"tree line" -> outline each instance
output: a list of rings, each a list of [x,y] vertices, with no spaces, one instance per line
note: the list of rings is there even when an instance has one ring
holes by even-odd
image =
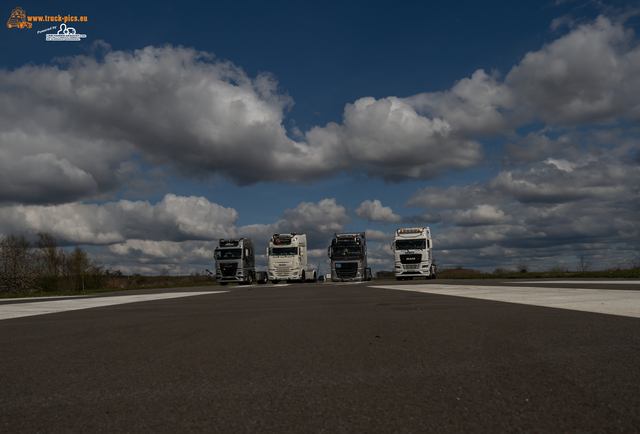
[[[65,250],[57,246],[56,240],[50,233],[38,233],[36,242],[32,243],[23,235],[18,236],[14,235],[0,237],[0,293],[7,294],[18,294],[38,292],[71,292],[102,288],[104,284],[106,274],[103,266],[90,258],[87,252],[78,246],[71,251]]]

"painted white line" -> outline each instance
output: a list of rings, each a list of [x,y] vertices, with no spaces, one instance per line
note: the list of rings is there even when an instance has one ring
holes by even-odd
[[[91,297],[94,295],[71,295],[69,296],[53,296],[31,297],[26,297],[4,298],[0,299],[0,303],[7,302],[14,302],[18,300],[41,301],[53,300],[62,299],[73,299],[87,297]]]
[[[428,285],[402,285],[376,286],[376,288],[400,290],[470,298],[521,304],[607,314],[640,318],[640,291],[609,290],[558,288],[524,287],[486,286],[446,285],[430,284]]]
[[[103,297],[99,297],[36,302],[20,303],[0,306],[0,320],[55,313],[69,311],[102,307],[146,301],[160,300],[221,293],[228,291],[215,291],[213,292],[187,292],[167,293],[149,294]]]
[[[524,283],[531,284],[529,283],[544,284],[600,284],[604,285],[617,284],[631,284],[640,285],[640,280],[623,280],[625,281],[617,280],[560,280],[548,281],[544,280],[530,281],[519,281],[515,280],[508,283],[513,283],[515,284],[520,283]]]

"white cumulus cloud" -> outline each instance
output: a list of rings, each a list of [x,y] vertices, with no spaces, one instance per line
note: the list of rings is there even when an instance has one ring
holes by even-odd
[[[235,222],[238,218],[237,212],[231,208],[226,208],[199,197],[183,197],[167,194],[162,201],[153,206],[148,201],[128,201],[108,202],[102,205],[76,203],[46,206],[36,205],[21,205],[0,207],[0,232],[7,234],[16,231],[28,233],[49,232],[62,243],[103,244],[121,243],[131,239],[153,240],[157,241],[168,240],[176,241],[185,240],[211,240],[235,235]]]
[[[355,211],[356,215],[361,218],[371,221],[386,223],[399,223],[402,221],[402,217],[396,214],[394,214],[391,208],[383,206],[380,200],[377,199],[373,201],[368,200],[364,201]]]

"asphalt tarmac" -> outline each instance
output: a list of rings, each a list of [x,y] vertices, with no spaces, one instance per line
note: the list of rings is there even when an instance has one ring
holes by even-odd
[[[377,281],[360,284],[310,284],[237,286],[136,291],[66,299],[83,301],[87,306],[66,309],[58,299],[2,300],[0,312],[0,432],[406,432],[640,432],[640,318],[618,314],[586,312],[567,305],[562,308],[474,298],[459,286],[474,287],[492,294],[540,293],[540,288],[591,289],[615,299],[626,296],[624,305],[637,306],[640,282],[628,283],[576,281],[561,283],[498,281]],[[7,312],[28,312],[11,318]]]

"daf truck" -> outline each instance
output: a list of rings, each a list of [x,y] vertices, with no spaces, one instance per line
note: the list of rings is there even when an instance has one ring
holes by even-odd
[[[371,280],[371,270],[367,265],[367,258],[366,237],[363,231],[358,233],[335,233],[327,252],[331,262],[331,279],[334,282],[347,281],[367,281]]]
[[[281,234],[275,233],[271,238],[267,250],[269,279],[275,284],[281,281],[285,281],[289,282],[293,281],[302,282],[309,281],[314,282],[318,281],[317,270],[310,270],[308,267],[308,262],[307,241],[306,234],[298,234],[294,232],[289,234]]]
[[[238,239],[220,239],[217,247],[215,248],[214,255],[216,267],[216,281],[223,285],[234,282],[240,284],[250,284],[256,281],[259,283],[267,283],[267,272],[256,271],[255,266],[255,255],[253,238],[240,238]]]
[[[394,253],[395,265],[395,276],[397,280],[411,280],[415,277],[424,277],[427,279],[436,279],[436,265],[433,256],[433,248],[430,230],[427,226],[423,228],[411,228],[397,229],[391,248]]]

